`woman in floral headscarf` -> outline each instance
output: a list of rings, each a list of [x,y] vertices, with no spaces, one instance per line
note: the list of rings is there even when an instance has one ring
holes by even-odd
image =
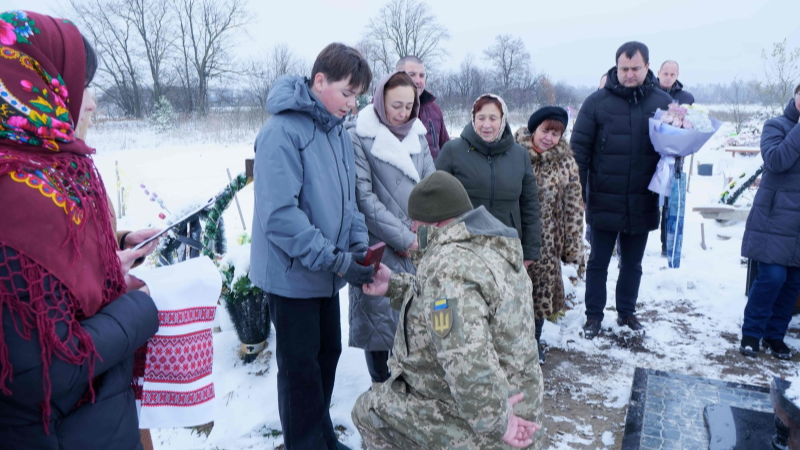
[[[75,136],[75,128],[88,104],[83,94],[97,67],[94,52],[71,22],[28,12],[0,12],[0,212],[0,368],[0,448],[85,449],[140,449],[137,415],[131,386],[134,351],[143,345],[158,327],[157,310],[145,287],[141,291],[125,273],[139,253],[125,252],[118,255],[119,245],[114,233],[105,188],[90,156],[95,151]]]

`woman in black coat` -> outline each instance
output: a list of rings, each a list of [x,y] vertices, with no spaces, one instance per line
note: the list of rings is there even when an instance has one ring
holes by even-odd
[[[472,123],[467,125],[462,132],[460,138],[454,139],[445,144],[435,162],[437,170],[443,170],[455,176],[465,188],[474,207],[483,206],[496,218],[509,227],[516,229],[522,243],[525,268],[541,257],[541,225],[537,183],[532,168],[531,159],[526,149],[516,143],[510,127],[507,123],[508,110],[504,101],[498,95],[486,94],[477,99],[472,110]]]
[[[790,360],[792,355],[784,339],[800,289],[800,124],[800,85],[797,85],[793,99],[785,109],[784,115],[770,120],[764,126],[761,141],[761,151],[764,162],[764,169],[761,182],[748,218],[742,246],[742,255],[758,262],[758,274],[749,294],[748,302],[745,309],[740,351],[747,356],[758,356],[761,339],[774,357]]]
[[[141,450],[137,413],[132,386],[134,354],[158,329],[158,312],[146,286],[126,274],[134,260],[152,250],[152,245],[136,251],[121,252],[111,222],[112,215],[103,182],[90,156],[94,152],[79,136],[77,125],[94,105],[85,92],[97,68],[97,56],[72,22],[34,13],[15,11],[0,13],[0,38],[3,44],[0,66],[0,110],[0,223],[0,422],[0,449],[83,450]]]

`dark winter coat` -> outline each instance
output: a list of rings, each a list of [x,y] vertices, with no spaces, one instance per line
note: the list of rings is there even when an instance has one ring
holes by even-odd
[[[94,369],[96,401],[79,407],[87,393],[89,385],[89,365],[76,366],[54,357],[49,368],[52,385],[51,405],[52,415],[49,425],[49,436],[45,431],[40,404],[44,397],[42,378],[42,356],[37,332],[33,331],[29,339],[25,339],[16,332],[14,324],[15,318],[6,307],[2,312],[3,337],[7,343],[14,381],[8,384],[11,396],[0,395],[0,449],[75,450],[141,449],[138,417],[131,383],[133,379],[133,355],[158,329],[158,313],[152,299],[143,292],[135,291],[121,297],[103,308],[95,315],[80,322],[81,327],[89,332],[99,357],[94,360]],[[66,334],[66,329],[57,327],[57,332],[62,339]]]
[[[442,111],[436,103],[436,97],[425,90],[420,97],[420,104],[419,119],[425,127],[427,131],[426,137],[431,155],[434,161],[437,159],[441,149],[450,139],[444,121]]]
[[[343,120],[329,113],[322,102],[310,90],[307,79],[297,76],[283,76],[274,83],[267,101],[267,111],[273,115],[262,128],[256,140],[254,176],[255,202],[253,225],[250,277],[253,284],[266,292],[290,298],[308,298],[333,297],[347,282],[330,270],[339,252],[348,252],[353,245],[366,243],[368,239],[363,216],[358,210],[355,195],[355,166],[351,139],[343,127]]]
[[[417,118],[408,135],[401,141],[380,121],[371,104],[359,113],[355,122],[348,122],[346,126],[354,145],[356,170],[356,196],[360,212],[364,214],[369,236],[369,245],[384,241],[387,245],[381,261],[394,272],[416,273],[411,259],[397,254],[407,251],[417,237],[411,230],[412,221],[408,216],[408,199],[412,190],[418,182],[436,170],[425,139],[426,129]],[[388,298],[365,295],[360,287],[350,285],[349,290],[349,346],[371,351],[390,351],[393,347],[399,313],[391,307]]]
[[[692,105],[695,101],[693,95],[687,91],[684,91],[682,83],[677,79],[674,84],[671,88],[667,89],[663,88],[659,83],[657,78],[657,83],[660,88],[667,93],[676,101],[681,104],[685,104]]]
[[[761,140],[761,152],[764,163],[762,179],[747,221],[742,247],[742,256],[761,262],[793,267],[800,267],[800,126],[798,122],[800,115],[793,99],[786,108],[784,115],[767,121],[763,129]]]
[[[524,260],[540,260],[542,247],[540,208],[536,179],[532,169],[531,160],[527,150],[515,142],[511,127],[507,125],[499,142],[487,144],[475,131],[471,123],[463,129],[460,137],[449,142],[444,146],[436,162],[436,168],[450,173],[460,181],[466,190],[474,207],[484,206],[491,214],[507,226],[516,229],[522,241]]]
[[[647,189],[660,158],[651,143],[648,132],[648,121],[659,108],[666,110],[672,101],[671,97],[658,88],[655,76],[650,70],[643,85],[636,88],[627,88],[619,83],[616,68],[611,68],[605,87],[591,94],[582,105],[574,127],[570,143],[580,170],[582,192],[587,208],[587,224],[596,229],[637,234],[657,229],[659,225],[659,214],[658,195]]]

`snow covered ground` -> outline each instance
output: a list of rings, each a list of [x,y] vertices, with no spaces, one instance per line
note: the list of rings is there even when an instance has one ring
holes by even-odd
[[[713,177],[692,176],[687,200],[683,257],[680,269],[669,269],[660,254],[659,231],[651,233],[643,265],[644,272],[637,312],[648,328],[643,340],[615,326],[614,287],[618,274],[616,263],[610,264],[608,282],[609,299],[604,324],[606,335],[589,342],[578,335],[585,319],[581,303],[556,323],[546,322],[543,338],[551,352],[544,369],[545,377],[560,381],[546,385],[545,400],[548,416],[545,423],[549,449],[593,448],[619,448],[621,428],[635,367],[641,367],[765,386],[772,375],[797,376],[796,361],[781,362],[763,354],[759,360],[745,360],[736,351],[746,298],[744,294],[746,270],[739,256],[744,223],[724,226],[690,211],[695,206],[716,203],[726,179],[753,161],[716,150],[732,128],[727,124],[694,160],[715,164]],[[160,225],[158,205],[149,201],[139,184],[158,194],[171,212],[216,194],[228,181],[227,167],[234,176],[244,170],[244,159],[253,155],[251,139],[227,144],[208,144],[205,138],[188,134],[156,135],[143,123],[106,123],[92,131],[88,142],[99,149],[95,158],[116,205],[115,161],[123,173],[121,185],[128,189],[127,216],[120,220],[120,229]],[[156,449],[272,449],[282,444],[278,414],[275,360],[267,352],[254,364],[243,366],[237,356],[239,343],[222,307],[217,311],[222,332],[215,334],[215,376],[218,416],[209,435],[193,429],[152,430]],[[362,350],[347,348],[347,289],[340,294],[343,351],[338,369],[331,410],[334,423],[343,427],[341,440],[354,448],[361,448],[361,442],[349,415],[357,396],[371,387]],[[234,203],[225,215],[229,245],[236,245],[236,239],[244,230]],[[251,228],[253,196],[251,185],[238,195],[248,232]],[[800,320],[794,319],[786,340],[790,347],[800,348]],[[569,410],[559,410],[564,395],[577,406]],[[701,248],[701,223],[705,224],[706,251]],[[577,300],[582,301],[585,288],[577,286]],[[265,351],[274,352],[274,332]]]

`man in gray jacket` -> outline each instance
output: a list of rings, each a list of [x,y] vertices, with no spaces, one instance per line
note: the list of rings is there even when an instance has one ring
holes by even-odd
[[[255,205],[251,257],[250,280],[268,294],[270,315],[277,335],[278,397],[285,449],[331,450],[348,448],[337,442],[329,412],[337,364],[342,349],[338,291],[347,283],[358,286],[372,281],[373,267],[361,267],[367,248],[368,237],[363,215],[357,209],[355,193],[355,166],[351,138],[343,129],[343,118],[371,83],[372,74],[367,62],[357,50],[342,44],[331,44],[320,53],[313,66],[312,79],[296,76],[284,76],[275,81],[267,101],[267,111],[273,115],[260,131],[255,144]]]

